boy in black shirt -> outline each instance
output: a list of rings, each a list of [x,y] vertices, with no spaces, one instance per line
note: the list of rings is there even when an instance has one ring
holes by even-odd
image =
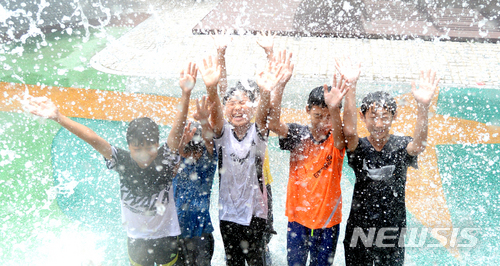
[[[427,139],[428,119],[428,109],[439,81],[433,71],[421,72],[419,90],[412,81],[412,92],[417,104],[417,122],[413,138],[406,136],[396,136],[389,133],[392,124],[397,114],[397,108],[396,101],[388,93],[380,91],[368,94],[363,100],[360,113],[361,119],[365,124],[370,135],[364,138],[359,138],[357,134],[357,112],[355,98],[356,83],[359,76],[359,65],[355,66],[348,60],[337,62],[337,68],[346,79],[350,88],[346,96],[346,103],[344,113],[344,134],[347,141],[348,164],[353,168],[356,178],[350,214],[347,223],[344,244],[346,265],[404,265],[404,232],[406,225],[405,189],[407,168],[410,166],[417,168],[417,155],[424,151]]]

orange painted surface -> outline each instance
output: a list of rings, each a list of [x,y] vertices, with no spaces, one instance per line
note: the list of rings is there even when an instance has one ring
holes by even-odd
[[[415,170],[411,168],[408,172],[406,201],[408,210],[425,226],[429,228],[452,228],[453,226],[443,190],[437,160],[435,145],[446,144],[459,144],[500,143],[500,127],[490,126],[478,122],[451,117],[447,117],[436,114],[436,109],[438,96],[436,95],[431,106],[429,116],[429,129],[428,146],[425,152],[419,156],[419,169]],[[32,96],[48,96],[60,109],[61,113],[71,117],[121,121],[129,121],[135,118],[145,116],[151,117],[160,124],[171,124],[175,113],[174,109],[179,102],[177,98],[163,96],[70,88],[50,87],[8,83],[2,82],[0,86],[0,111],[17,112],[22,110],[21,102],[15,99],[21,99],[27,89]],[[412,136],[416,122],[415,101],[410,93],[397,97],[398,105],[398,115],[392,126],[392,131],[399,134]],[[290,122],[308,124],[308,118],[304,109],[289,109],[283,108],[281,118],[286,124]],[[369,135],[358,113],[358,131],[362,137]],[[455,257],[459,258],[460,254],[456,248],[452,249],[445,245]],[[447,236],[445,231],[439,232],[451,240],[451,229]],[[191,100],[190,109],[192,114],[195,102]]]

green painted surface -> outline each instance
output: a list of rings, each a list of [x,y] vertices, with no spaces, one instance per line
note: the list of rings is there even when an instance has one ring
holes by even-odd
[[[3,70],[0,74],[0,81],[38,85],[95,89],[119,91],[124,91],[126,82],[126,76],[114,75],[101,72],[92,68],[89,63],[92,56],[103,49],[110,42],[124,34],[130,28],[121,28],[107,27],[102,29],[90,29],[90,35],[87,40],[83,31],[76,30],[70,35],[65,32],[48,33],[43,37],[29,38],[25,44],[20,43],[10,44],[0,44],[0,66]]]
[[[440,88],[437,113],[443,115],[465,119],[500,126],[500,90],[496,89],[456,88]]]
[[[454,227],[463,228],[477,228],[472,235],[477,238],[477,243],[473,248],[463,249],[463,260],[468,265],[497,265],[500,260],[500,246],[498,242],[500,234],[500,184],[498,180],[500,173],[500,144],[484,144],[480,145],[443,145],[437,146],[438,162],[440,172],[442,179],[442,184]]]
[[[0,265],[19,265],[26,262],[26,252],[36,253],[44,243],[43,232],[49,231],[56,234],[71,221],[63,216],[53,198],[49,197],[50,191],[54,193],[50,149],[53,138],[60,126],[53,122],[36,120],[24,114],[0,112],[0,236],[2,240],[0,244]]]

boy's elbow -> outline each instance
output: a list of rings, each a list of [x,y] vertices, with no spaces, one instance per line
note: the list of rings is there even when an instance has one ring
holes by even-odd
[[[420,145],[411,145],[413,146],[409,147],[408,152],[409,155],[414,156],[418,155],[425,151],[426,147],[425,143]]]
[[[346,127],[344,127],[343,131],[345,139],[346,139],[346,141],[352,140],[356,138],[357,137],[357,133],[356,130],[350,129],[349,129]]]

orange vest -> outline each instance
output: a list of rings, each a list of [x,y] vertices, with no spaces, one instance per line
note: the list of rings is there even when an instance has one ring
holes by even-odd
[[[334,146],[333,134],[330,134],[328,138],[323,142],[319,144],[315,144],[311,138],[304,140],[291,152],[290,159],[290,167],[286,206],[286,214],[289,222],[296,222],[310,229],[329,228],[341,223],[342,216],[341,212],[342,206],[342,202],[340,182],[345,149],[339,150]]]

